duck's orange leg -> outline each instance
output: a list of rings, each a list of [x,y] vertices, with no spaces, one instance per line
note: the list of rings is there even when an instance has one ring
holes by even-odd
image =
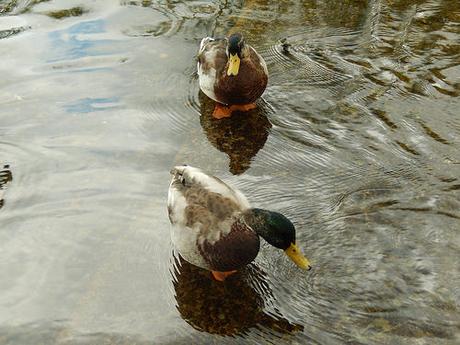
[[[232,270],[232,271],[223,272],[217,271],[211,271],[212,274],[215,280],[222,282],[223,281],[229,276],[237,272],[236,270]]]
[[[243,104],[236,104],[228,106],[223,105],[219,103],[216,103],[216,105],[212,115],[216,118],[220,119],[231,116],[233,112],[237,111],[244,112],[257,108],[255,103]]]

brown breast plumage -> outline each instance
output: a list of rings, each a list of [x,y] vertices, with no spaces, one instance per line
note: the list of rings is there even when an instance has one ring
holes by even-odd
[[[217,72],[216,82],[214,86],[214,92],[219,102],[226,104],[246,104],[255,102],[263,93],[267,85],[268,79],[267,75],[256,52],[251,47],[249,50],[249,56],[241,59],[238,75],[234,76],[227,76],[227,66],[225,65],[220,68]]]
[[[208,263],[212,270],[219,271],[229,271],[241,268],[254,260],[259,251],[260,244],[259,237],[256,233],[240,220],[236,220],[233,224],[231,230],[227,235],[223,236],[217,241],[213,243],[205,241],[199,245],[200,252],[206,262]]]

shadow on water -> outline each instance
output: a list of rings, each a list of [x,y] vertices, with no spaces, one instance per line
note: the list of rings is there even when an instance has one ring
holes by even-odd
[[[218,282],[212,278],[210,272],[192,265],[180,257],[175,259],[175,269],[173,281],[176,296],[177,308],[184,320],[197,330],[219,335],[232,336],[244,333],[255,327],[264,327],[282,334],[289,334],[303,331],[303,326],[292,323],[280,316],[275,317],[264,310],[265,303],[262,294],[267,298],[273,297],[269,287],[265,280],[265,273],[254,265],[250,265],[228,278],[223,282]],[[251,281],[256,283],[260,291],[256,291]]]
[[[266,115],[266,109],[263,104],[258,103],[258,107],[251,111],[244,113],[237,112],[229,118],[218,120],[212,117],[215,102],[200,92],[199,97],[201,112],[200,122],[204,132],[210,143],[219,150],[227,154],[229,158],[229,169],[232,174],[236,175],[244,173],[250,166],[252,160],[264,145],[267,139],[271,125]]]

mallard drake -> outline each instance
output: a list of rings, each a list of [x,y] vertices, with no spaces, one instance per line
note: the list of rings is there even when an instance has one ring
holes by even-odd
[[[290,220],[280,213],[257,208],[252,208],[243,194],[236,189],[231,187],[216,177],[208,175],[199,168],[184,165],[174,167],[171,171],[172,177],[168,194],[168,212],[172,227],[172,241],[175,248],[184,259],[192,264],[211,271],[216,280],[223,281],[226,277],[254,260],[258,253],[260,245],[259,236],[275,247],[284,250],[291,260],[303,269],[311,269],[309,261],[304,257],[296,244],[296,229]]]
[[[212,116],[217,118],[230,117],[233,111],[246,111],[256,108],[255,101],[261,96],[265,89],[268,81],[268,72],[266,64],[263,58],[258,54],[254,48],[245,43],[243,36],[239,33],[235,33],[226,38],[220,39],[216,39],[208,37],[202,39],[199,50],[197,67],[200,87],[203,92],[210,98],[217,102]]]

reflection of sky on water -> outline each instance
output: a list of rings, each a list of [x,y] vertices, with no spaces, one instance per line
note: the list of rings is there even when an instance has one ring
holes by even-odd
[[[51,42],[53,59],[52,57],[48,62],[54,62],[64,60],[76,59],[88,56],[110,55],[114,51],[109,46],[113,44],[113,40],[105,39],[90,39],[91,35],[105,32],[105,21],[101,19],[97,20],[87,21],[76,24],[64,30],[57,30],[49,33],[49,37]]]
[[[111,109],[118,107],[119,97],[112,97],[108,98],[84,98],[72,103],[65,106],[67,112],[74,113],[86,113]]]
[[[112,69],[107,67],[94,66],[94,60],[92,57],[111,55],[115,53],[115,48],[114,40],[101,38],[106,34],[106,24],[104,19],[93,20],[81,22],[62,30],[57,30],[49,33],[48,36],[50,40],[51,47],[49,63],[56,63],[60,61],[79,60],[76,64],[68,65],[68,61],[60,71],[65,72],[93,72],[99,70],[103,70]],[[109,95],[109,97],[91,97],[81,98],[63,106],[67,112],[74,113],[87,113],[106,110],[118,107],[119,97]],[[89,64],[87,69],[83,65]],[[89,57],[91,61],[85,61]],[[78,69],[71,70],[76,67]]]

